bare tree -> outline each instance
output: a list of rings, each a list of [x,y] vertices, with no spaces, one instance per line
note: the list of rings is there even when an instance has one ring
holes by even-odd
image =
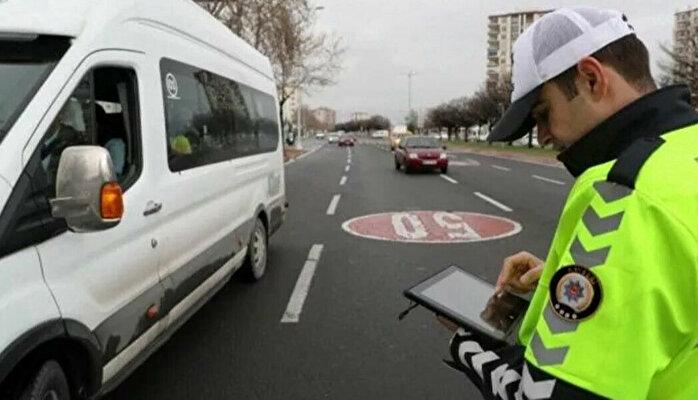
[[[698,39],[696,35],[692,35],[683,43],[683,47],[679,50],[675,48],[671,49],[664,45],[660,46],[662,50],[669,58],[669,62],[660,62],[659,65],[664,74],[660,77],[659,82],[660,86],[665,86],[673,84],[685,84],[689,87],[691,94],[691,103],[694,107],[698,107]]]
[[[341,130],[347,132],[353,132],[365,130],[366,131],[381,130],[385,130],[390,129],[391,123],[389,119],[383,116],[379,115],[374,115],[368,119],[363,120],[351,121],[336,124],[334,127],[335,130]]]
[[[264,54],[270,59],[277,86],[280,107],[283,114],[283,106],[289,98],[299,91],[307,91],[315,87],[331,85],[340,69],[344,48],[339,38],[333,34],[315,31],[315,6],[308,0],[196,0],[200,5],[234,32]]]

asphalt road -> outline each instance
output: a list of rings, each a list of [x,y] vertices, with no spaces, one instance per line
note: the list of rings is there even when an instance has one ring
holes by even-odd
[[[464,377],[445,366],[441,360],[447,356],[449,334],[425,309],[416,309],[402,322],[396,316],[408,305],[401,291],[431,274],[454,263],[494,283],[504,256],[526,249],[544,258],[564,201],[573,181],[563,169],[475,155],[456,155],[451,159],[465,166],[451,165],[446,178],[437,173],[406,174],[393,169],[392,153],[364,143],[353,149],[349,165],[347,149],[312,141],[305,146],[322,146],[315,152],[286,166],[287,196],[291,206],[286,223],[270,241],[268,273],[258,284],[247,284],[235,278],[107,398],[112,399],[451,399],[480,398]],[[374,213],[418,210],[466,211],[506,217],[520,223],[523,229],[516,235],[492,241],[455,244],[419,244],[372,240],[350,235],[341,228],[343,222],[355,217]],[[318,259],[302,310],[296,323],[281,323],[307,259]],[[327,215],[331,204],[338,194],[333,215]]]

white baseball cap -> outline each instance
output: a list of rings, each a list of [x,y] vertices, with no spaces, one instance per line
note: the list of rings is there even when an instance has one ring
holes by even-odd
[[[496,124],[488,137],[487,141],[512,141],[522,137],[535,125],[531,111],[537,100],[543,84],[577,64],[579,60],[596,52],[611,43],[628,35],[634,34],[634,30],[623,13],[613,10],[586,7],[560,8],[545,15],[535,22],[518,38],[513,47],[513,63],[512,80],[514,88],[511,98],[511,104],[502,117]]]

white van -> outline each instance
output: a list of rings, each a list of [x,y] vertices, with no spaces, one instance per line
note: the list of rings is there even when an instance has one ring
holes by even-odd
[[[269,61],[189,0],[3,0],[0,9],[0,398],[57,400],[95,397],[111,388],[138,365],[242,266],[252,281],[261,278],[266,268],[268,237],[281,225],[287,208],[276,90]]]

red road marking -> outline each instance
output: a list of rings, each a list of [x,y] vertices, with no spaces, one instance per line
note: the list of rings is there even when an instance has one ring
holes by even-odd
[[[521,225],[513,220],[496,216],[464,212],[424,211],[410,211],[408,212],[393,212],[369,215],[360,217],[347,221],[343,225],[343,229],[352,235],[379,240],[416,243],[465,243],[499,239],[517,234],[521,229]]]

